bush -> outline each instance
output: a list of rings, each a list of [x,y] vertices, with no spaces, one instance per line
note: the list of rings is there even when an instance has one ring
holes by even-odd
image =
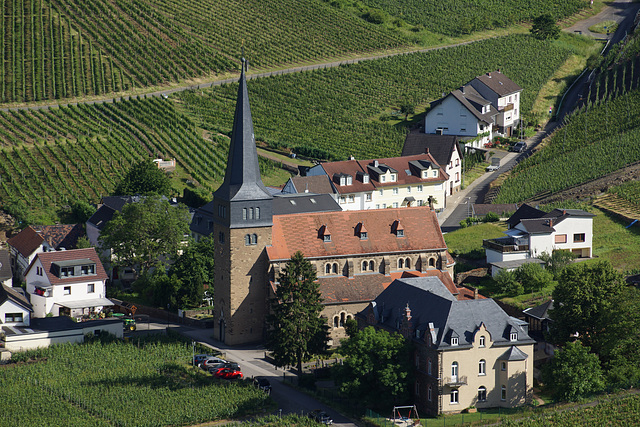
[[[515,278],[523,287],[525,292],[531,292],[538,291],[550,284],[553,280],[553,274],[537,263],[527,263],[522,265],[515,270]]]
[[[483,222],[497,222],[501,219],[500,218],[498,214],[493,212],[488,212],[483,219]]]
[[[503,270],[496,276],[494,280],[496,281],[498,291],[507,295],[514,296],[520,295],[524,293],[524,288],[521,283],[517,280],[515,271],[509,271]]]

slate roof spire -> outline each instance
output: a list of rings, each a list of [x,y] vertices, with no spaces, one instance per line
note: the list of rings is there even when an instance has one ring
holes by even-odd
[[[243,56],[242,61],[242,69],[240,79],[228,158],[224,182],[214,194],[214,198],[230,201],[272,199],[270,194],[263,184],[261,179],[252,120],[245,73],[247,62]]]

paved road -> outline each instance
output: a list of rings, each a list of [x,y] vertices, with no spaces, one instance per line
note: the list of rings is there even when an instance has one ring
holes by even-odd
[[[198,329],[165,322],[160,319],[150,319],[149,323],[139,322],[137,331],[130,334],[134,340],[137,335],[152,332],[164,332],[169,325],[172,329],[204,345],[224,353],[227,360],[239,363],[245,378],[250,378],[259,376],[268,378],[272,386],[271,396],[279,407],[272,413],[279,414],[281,409],[283,414],[306,414],[316,409],[320,409],[328,413],[334,421],[334,425],[341,427],[356,427],[355,423],[338,412],[313,398],[283,383],[285,374],[288,379],[296,378],[290,372],[278,369],[265,360],[265,349],[261,346],[255,346],[231,347],[212,339],[213,329]]]
[[[596,24],[606,21],[614,21],[619,24],[632,15],[634,16],[640,8],[640,4],[631,0],[616,0],[608,5],[598,14],[589,18],[582,20],[567,28],[563,31],[578,33],[598,39],[608,39],[607,34],[602,34],[592,33],[588,28]],[[622,34],[618,41],[624,36],[624,30]],[[613,40],[612,43],[616,43],[617,41]]]

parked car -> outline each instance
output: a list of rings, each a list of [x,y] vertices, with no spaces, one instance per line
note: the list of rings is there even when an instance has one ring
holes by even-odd
[[[205,359],[209,357],[211,357],[211,355],[207,354],[198,354],[193,357],[193,363],[195,366],[199,366],[201,362]]]
[[[219,364],[215,364],[207,368],[207,369],[212,375],[220,369],[225,367],[226,364],[224,363],[217,363]]]
[[[318,409],[309,413],[308,416],[312,419],[322,424],[327,425],[332,425],[333,421],[327,413]]]
[[[242,372],[238,369],[224,367],[219,369],[214,373],[214,377],[218,378],[227,379],[240,379],[244,378]]]
[[[517,141],[510,149],[510,151],[515,152],[519,152],[517,153],[523,152],[527,150],[527,146],[526,142],[522,141]]]
[[[207,370],[210,367],[216,364],[223,363],[227,363],[225,360],[214,356],[210,356],[200,362],[199,366],[203,369]]]
[[[256,377],[254,380],[254,384],[261,390],[266,391],[264,392],[270,393],[271,389],[271,385],[268,379],[261,377]]]

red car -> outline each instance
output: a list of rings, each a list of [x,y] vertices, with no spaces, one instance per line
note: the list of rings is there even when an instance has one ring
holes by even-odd
[[[242,372],[238,369],[225,367],[219,369],[214,373],[214,377],[218,378],[229,379],[241,379],[244,377],[243,376]]]

